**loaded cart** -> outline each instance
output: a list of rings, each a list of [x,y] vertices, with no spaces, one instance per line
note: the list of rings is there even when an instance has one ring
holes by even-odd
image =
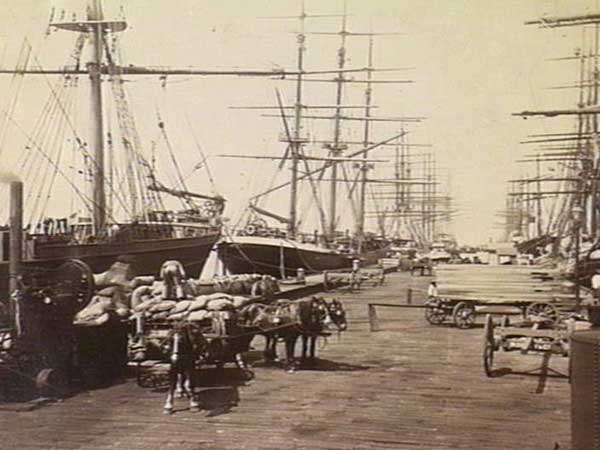
[[[206,317],[201,320],[190,320],[197,326],[208,345],[199,363],[204,366],[212,365],[218,369],[222,368],[228,363],[234,363],[243,373],[248,380],[254,376],[246,363],[243,356],[250,348],[250,342],[258,332],[255,327],[247,327],[238,323],[237,311],[207,311]],[[132,318],[132,332],[129,343],[129,365],[134,368],[138,385],[145,387],[152,386],[160,382],[161,374],[165,374],[169,359],[169,354],[164,350],[173,331],[183,320],[145,320],[140,314]]]
[[[550,302],[542,301],[493,299],[484,299],[472,297],[446,296],[441,296],[428,299],[425,304],[425,318],[430,324],[439,325],[446,323],[451,323],[462,329],[470,328],[474,324],[476,316],[482,307],[491,307],[514,308],[519,309],[524,318],[542,316],[554,322],[558,321],[561,313],[573,311],[574,302],[557,300]]]

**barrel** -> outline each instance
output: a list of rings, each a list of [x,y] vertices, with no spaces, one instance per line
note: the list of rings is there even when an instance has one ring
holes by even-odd
[[[600,450],[600,328],[572,333],[571,339],[570,366],[571,382],[571,404],[572,450]]]

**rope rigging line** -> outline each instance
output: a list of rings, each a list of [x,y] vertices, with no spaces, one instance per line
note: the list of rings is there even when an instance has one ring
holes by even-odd
[[[192,138],[197,149],[202,159],[200,163],[206,170],[207,175],[212,188],[214,193],[218,192],[215,181],[212,175],[212,172],[208,163],[208,158],[203,150],[199,140],[196,135],[189,119],[187,112],[185,114],[186,122],[190,131]]]
[[[32,141],[34,147],[43,157],[49,164],[53,165],[57,168],[58,172],[76,192],[80,198],[84,203],[90,214],[92,210],[91,204],[92,206],[95,202],[85,195],[63,171],[59,167],[55,165],[51,158],[49,158],[42,148]],[[31,139],[27,132],[23,129],[17,121],[13,119],[10,120],[22,134],[26,137]]]
[[[175,170],[175,177],[176,185],[180,189],[185,191],[189,191],[184,179],[178,162],[176,157],[172,146],[168,136],[166,132],[166,128],[164,122],[161,117],[160,112],[157,110],[158,125],[162,135],[163,139],[168,150],[171,161]],[[186,202],[191,206],[191,200],[188,198],[186,198]]]
[[[40,191],[43,187],[49,169],[48,165],[44,163],[40,155],[36,154],[30,161],[29,169],[24,171],[24,181],[28,184],[34,186],[39,183],[41,185],[40,189],[30,188],[25,200],[25,204],[29,204],[34,194],[37,194],[39,201]],[[37,136],[34,136],[34,144],[43,148],[49,147],[52,152],[54,148],[49,142],[52,138],[53,131],[62,121],[51,122],[53,121],[48,121],[56,111],[58,107],[55,101],[52,108],[47,112],[47,116],[44,121],[44,127],[39,129]],[[64,96],[64,85],[57,95]],[[34,209],[37,209],[37,204],[34,204]],[[32,143],[28,143],[28,148]],[[40,174],[43,170],[43,175]]]
[[[123,80],[113,61],[112,54],[108,40],[108,36],[104,36],[103,43],[108,62],[109,72],[109,79],[114,102],[116,107],[117,119],[120,128],[122,141],[126,156],[127,178],[131,203],[131,215],[135,217],[138,213],[138,199],[142,204],[142,214],[147,220],[146,201],[144,192],[144,188],[137,165],[138,157],[140,153],[141,145],[134,121],[129,111],[129,107],[127,97],[123,87]],[[117,37],[113,35],[112,40],[113,45],[116,49],[117,41]]]
[[[61,120],[57,125],[52,142],[48,142],[50,149],[54,149],[54,155],[50,154],[57,167],[59,167],[64,147],[62,144],[66,130],[66,124]],[[46,202],[42,204],[39,214],[39,221],[41,221],[46,209],[47,204],[51,197],[52,188],[56,179],[57,172],[56,167],[51,175],[47,184],[46,193],[43,193],[43,184],[39,194],[33,209],[30,216],[33,218],[39,203],[43,198]],[[74,102],[72,92],[67,93],[70,98],[65,101],[68,108],[71,109]],[[50,171],[50,166],[46,164],[46,169],[42,178],[42,180],[46,180]]]
[[[19,70],[26,70],[28,67],[32,49],[26,38],[22,45],[17,62],[16,70],[12,77],[8,91],[8,93],[13,93],[12,100],[7,102],[7,106],[3,112],[4,120],[2,124],[0,124],[0,157],[3,150],[5,139],[8,133],[9,123],[8,118],[13,116],[21,93],[24,82],[24,73],[19,73]],[[8,99],[10,94],[7,94]]]

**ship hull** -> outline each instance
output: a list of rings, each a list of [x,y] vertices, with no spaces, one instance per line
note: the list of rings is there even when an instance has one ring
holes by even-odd
[[[343,254],[327,249],[305,244],[301,244],[285,239],[279,239],[256,237],[236,237],[231,240],[221,242],[218,246],[219,259],[221,260],[226,271],[233,274],[246,273],[254,273],[267,274],[280,278],[283,271],[287,276],[296,276],[298,268],[303,268],[306,274],[318,273],[327,270],[341,270],[351,268],[353,259],[359,258],[364,266],[376,263],[379,258],[385,256],[385,249],[377,250],[358,255]]]
[[[133,257],[135,273],[146,275],[157,275],[162,264],[167,260],[178,260],[184,265],[188,276],[198,277],[212,249],[221,235],[215,233],[198,237],[145,240],[137,240],[119,243],[105,243],[68,245],[64,244],[44,245],[36,250],[37,258],[23,261],[24,270],[37,269],[53,269],[68,259],[80,259],[87,263],[95,274],[106,270],[121,256]],[[8,291],[8,261],[0,262],[0,295],[6,295]]]

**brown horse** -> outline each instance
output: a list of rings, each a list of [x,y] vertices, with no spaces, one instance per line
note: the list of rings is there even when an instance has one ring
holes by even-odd
[[[302,352],[301,359],[305,360],[308,356],[313,360],[315,356],[317,338],[326,334],[325,330],[331,322],[328,305],[326,301],[320,297],[314,296],[310,298],[295,301],[281,300],[274,305],[251,305],[246,310],[246,314],[252,316],[252,324],[261,330],[261,334],[265,337],[266,341],[264,354],[265,360],[272,361],[276,360],[276,345],[279,340],[285,342],[286,356],[285,366],[290,371],[294,371],[298,364],[294,356],[297,339],[302,337]]]

